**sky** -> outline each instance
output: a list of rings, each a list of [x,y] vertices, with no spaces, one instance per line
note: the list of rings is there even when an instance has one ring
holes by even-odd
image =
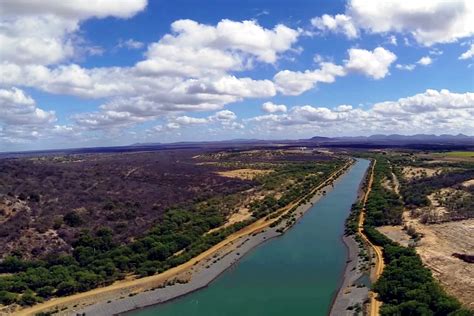
[[[0,151],[127,145],[137,143],[241,139],[297,139],[317,136],[353,136],[379,134],[474,134],[474,0],[400,0],[396,1],[362,0],[335,1],[295,0],[214,1],[174,0],[0,0]]]

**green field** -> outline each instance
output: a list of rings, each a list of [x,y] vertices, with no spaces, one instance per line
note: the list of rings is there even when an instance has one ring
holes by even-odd
[[[453,151],[451,152],[443,153],[442,155],[448,156],[451,157],[474,157],[474,151]]]

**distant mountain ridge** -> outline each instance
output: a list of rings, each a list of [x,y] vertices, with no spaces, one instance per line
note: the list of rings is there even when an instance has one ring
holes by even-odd
[[[45,155],[90,153],[152,151],[172,149],[197,148],[219,149],[226,148],[240,148],[273,147],[314,146],[318,147],[365,148],[393,148],[405,147],[414,149],[443,150],[455,149],[460,150],[474,150],[474,136],[470,136],[462,134],[453,135],[445,134],[438,135],[430,134],[403,135],[397,134],[385,135],[379,134],[368,136],[354,136],[332,137],[317,136],[307,139],[299,139],[293,140],[287,139],[273,140],[251,139],[238,139],[215,141],[186,141],[170,143],[149,142],[145,143],[135,143],[130,145],[120,146],[109,146],[78,148],[56,149],[39,150],[15,152],[0,152],[0,158],[6,158]]]
[[[444,134],[439,135],[431,134],[420,134],[410,135],[392,134],[388,135],[382,134],[377,134],[369,136],[356,136],[330,137],[326,137],[316,136],[311,138],[310,141],[321,142],[365,142],[369,143],[378,142],[386,142],[419,143],[427,143],[454,142],[467,143],[474,142],[474,136],[469,136],[461,133],[456,135]]]

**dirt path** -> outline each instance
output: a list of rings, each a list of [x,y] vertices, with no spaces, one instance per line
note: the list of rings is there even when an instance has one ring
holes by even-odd
[[[363,201],[363,207],[361,212],[359,216],[358,233],[366,244],[372,249],[376,256],[375,267],[371,271],[371,279],[373,283],[379,278],[383,271],[384,267],[384,263],[382,253],[382,248],[373,244],[367,237],[364,233],[363,228],[365,217],[366,210],[365,206],[369,195],[371,191],[373,182],[374,174],[374,168],[376,163],[375,159],[370,172],[369,181],[367,187],[367,191],[364,196]],[[381,302],[377,300],[377,294],[371,291],[369,292],[370,304],[369,316],[376,316],[380,314],[380,310]]]
[[[394,172],[390,173],[392,174],[392,180],[394,185],[394,189],[395,193],[398,193],[396,194],[400,195],[400,184],[398,179]]]
[[[118,293],[122,290],[128,288],[141,288],[142,290],[148,288],[150,283],[155,284],[163,282],[191,269],[196,264],[200,261],[214,254],[226,246],[242,237],[256,233],[266,228],[278,220],[307,196],[307,195],[298,199],[275,212],[284,211],[280,215],[275,218],[269,220],[262,218],[238,231],[230,235],[224,240],[186,262],[157,275],[136,279],[119,281],[111,285],[80,293],[69,296],[52,299],[43,303],[15,312],[16,315],[32,315],[54,309],[61,306],[72,306],[91,298],[95,303],[101,301],[100,296],[106,293],[116,292]],[[352,162],[348,162],[347,164],[335,171],[322,183],[313,189],[308,195],[313,195],[319,190],[335,179],[339,173],[349,167]]]

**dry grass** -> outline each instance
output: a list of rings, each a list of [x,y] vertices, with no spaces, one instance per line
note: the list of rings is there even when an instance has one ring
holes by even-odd
[[[239,169],[224,171],[217,172],[218,175],[231,178],[236,178],[244,180],[251,180],[260,175],[264,175],[269,173],[273,171],[274,170],[263,170],[255,169],[246,168],[242,169]]]

